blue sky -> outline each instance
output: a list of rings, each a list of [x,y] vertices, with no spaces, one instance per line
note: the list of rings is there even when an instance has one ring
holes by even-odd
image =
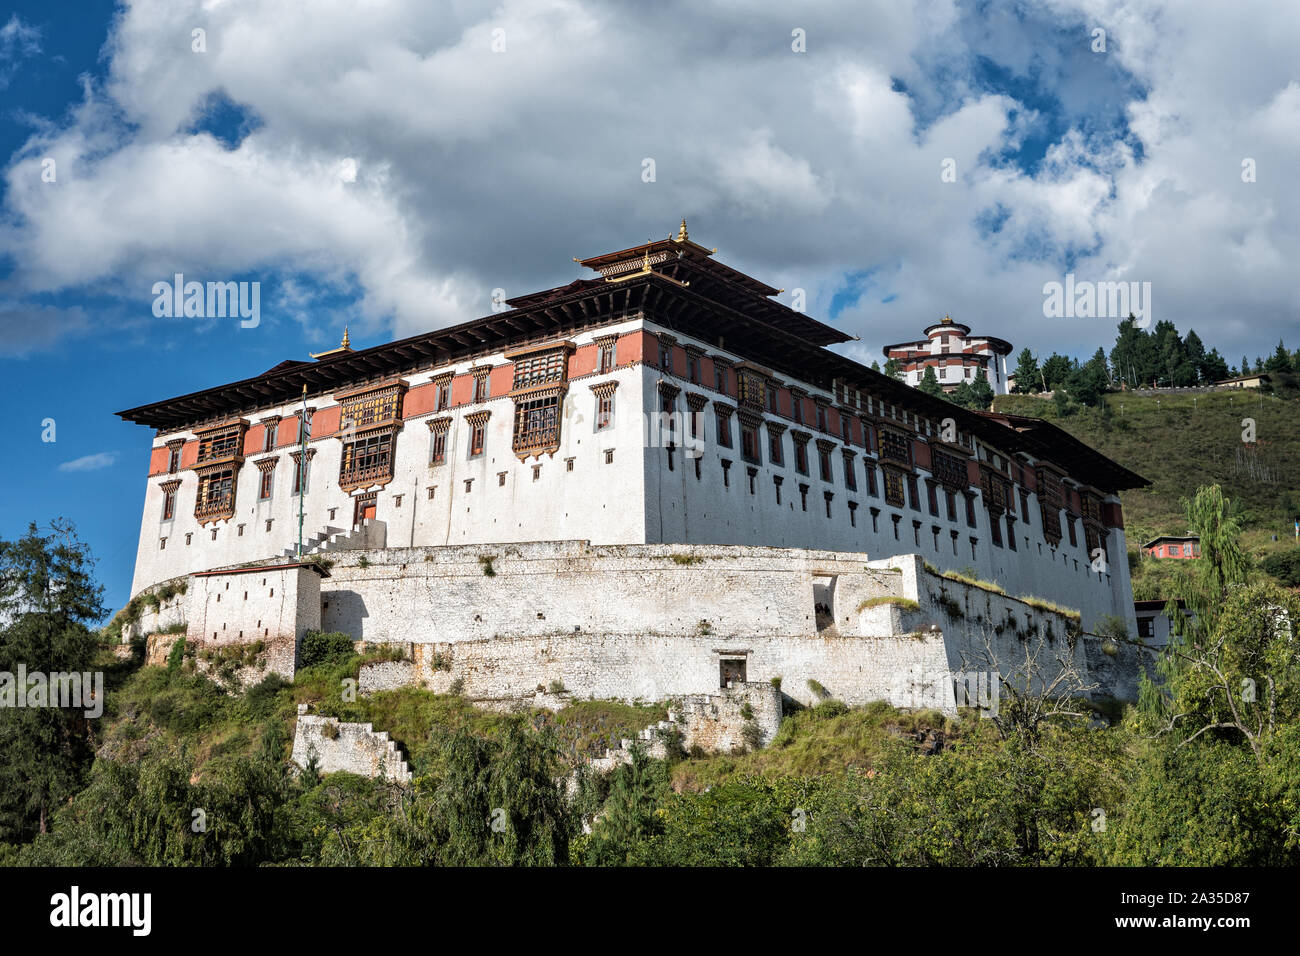
[[[109,605],[125,603],[136,548],[150,431],[117,420],[115,411],[250,375],[337,344],[345,322],[359,347],[487,314],[494,287],[512,296],[577,278],[572,260],[669,234],[682,216],[723,261],[787,290],[805,289],[809,311],[859,336],[844,351],[867,364],[945,313],[1020,346],[1085,355],[1113,341],[1113,320],[1044,322],[1042,286],[1071,270],[1083,278],[1152,281],[1156,319],[1170,318],[1231,358],[1267,353],[1281,336],[1300,346],[1290,263],[1300,254],[1300,187],[1291,177],[1300,147],[1300,88],[1294,58],[1300,27],[1265,5],[1056,0],[1042,3],[826,2],[792,14],[780,4],[739,15],[730,3],[664,3],[651,9],[591,0],[507,0],[494,6],[324,0],[305,6],[260,0],[214,5],[185,0],[45,4],[21,0],[0,18],[0,371],[17,430],[0,509],[0,537],[61,515],[73,520],[98,557]],[[260,282],[261,322],[154,317],[151,286],[180,272],[189,280]],[[41,441],[45,419],[55,420],[56,441]],[[1240,173],[1248,157],[1259,173],[1247,184]]]

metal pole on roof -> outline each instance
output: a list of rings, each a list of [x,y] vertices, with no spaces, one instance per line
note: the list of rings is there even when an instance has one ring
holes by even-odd
[[[302,409],[300,423],[300,438],[301,442],[298,481],[299,503],[299,516],[297,554],[301,561],[303,553],[304,502],[306,489],[307,445],[308,433],[307,410],[306,404],[307,396],[307,386],[304,382],[302,396]]]

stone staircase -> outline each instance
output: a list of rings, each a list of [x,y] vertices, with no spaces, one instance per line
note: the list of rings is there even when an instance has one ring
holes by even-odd
[[[306,705],[300,705],[291,759],[299,768],[305,768],[314,755],[321,773],[345,771],[372,778],[381,776],[399,783],[411,782],[412,773],[403,753],[385,731],[376,732],[371,723],[340,722],[336,718],[306,714]]]
[[[313,533],[303,541],[303,554],[317,554],[332,551],[355,550],[382,548],[386,546],[386,524],[382,521],[367,518],[359,525],[350,530],[327,526]],[[294,557],[297,553],[296,546],[281,550],[280,557]]]

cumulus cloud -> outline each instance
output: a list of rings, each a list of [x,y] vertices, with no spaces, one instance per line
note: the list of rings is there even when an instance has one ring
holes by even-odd
[[[197,0],[127,0],[105,46],[107,69],[66,121],[42,125],[7,165],[0,249],[16,266],[9,282],[20,298],[80,289],[147,304],[151,284],[176,272],[203,279],[276,277],[286,315],[310,316],[311,288],[355,290],[353,326],[401,336],[487,314],[493,287],[513,296],[574,279],[571,260],[668,234],[685,214],[695,239],[720,248],[718,257],[779,287],[805,289],[811,310],[859,337],[854,354],[875,355],[945,313],[1016,343],[1089,352],[1113,336],[1112,320],[1043,320],[1042,285],[1072,270],[1081,278],[1152,281],[1154,315],[1196,330],[1227,354],[1263,346],[1296,328],[1288,265],[1300,254],[1300,186],[1290,174],[1300,133],[1300,91],[1291,70],[1300,24],[1261,0],[1224,5],[1176,0],[1137,7],[1121,0],[1052,0],[1035,10],[972,11],[955,3],[841,2],[812,10],[740,12],[730,3],[619,4],[597,0],[507,0],[490,8],[400,0],[358,8],[354,1],[209,3]],[[210,134],[200,121],[216,95],[257,117],[230,142]],[[58,160],[57,189],[39,178],[43,157]],[[872,276],[851,300],[841,295],[849,275]],[[1106,52],[1092,51],[1092,28],[1107,30]],[[806,53],[791,51],[792,29],[805,30]],[[191,50],[194,28],[206,30],[206,53]],[[1244,158],[1255,160],[1257,181],[1241,181]],[[644,159],[654,159],[655,181],[642,181]],[[957,179],[940,178],[950,160]]]

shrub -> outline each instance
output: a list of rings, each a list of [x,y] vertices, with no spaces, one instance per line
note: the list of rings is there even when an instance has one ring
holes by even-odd
[[[1272,554],[1262,562],[1262,567],[1265,572],[1276,578],[1284,584],[1291,587],[1300,587],[1300,548]]]
[[[173,675],[177,673],[181,667],[184,659],[186,644],[185,637],[180,637],[173,644],[169,652],[167,660],[167,671],[169,675]]]
[[[330,632],[310,631],[304,636],[299,652],[300,666],[304,668],[326,663],[331,663],[343,660],[355,653],[353,638],[348,634],[340,632]]]
[[[478,558],[484,576],[490,577],[494,577],[496,574],[493,563],[496,555],[483,555]]]

